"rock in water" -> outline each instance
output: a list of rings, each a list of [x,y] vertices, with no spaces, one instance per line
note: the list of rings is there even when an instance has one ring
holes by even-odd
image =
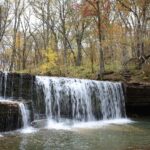
[[[21,128],[22,116],[21,118],[20,110],[19,106],[17,102],[8,101],[4,100],[6,101],[0,101],[0,132],[11,131],[11,130],[15,130],[19,128]]]

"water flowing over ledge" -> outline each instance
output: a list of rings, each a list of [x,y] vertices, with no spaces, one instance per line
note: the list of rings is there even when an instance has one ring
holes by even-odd
[[[3,128],[2,132],[3,131],[9,131],[13,129],[17,129],[22,127],[24,129],[28,127],[29,125],[29,111],[23,102],[16,101],[9,99],[5,99],[1,97],[0,98],[0,110],[1,108],[0,112],[1,116],[0,117],[0,124],[1,128]]]
[[[27,128],[29,125],[29,113],[24,103],[18,103],[21,113],[22,118],[23,128]]]
[[[134,114],[134,109],[129,109],[132,103],[132,108],[136,105],[145,107],[145,102],[148,102],[149,94],[149,87],[133,86],[129,85],[128,87],[120,82],[99,81],[80,79],[70,78],[66,78],[39,76],[34,76],[27,74],[4,73],[0,73],[0,81],[1,85],[0,90],[0,95],[3,99],[7,99],[16,100],[19,102],[23,102],[27,108],[28,115],[29,119],[28,124],[30,125],[32,121],[47,119],[47,125],[50,125],[50,122],[61,124],[66,124],[65,120],[69,119],[76,124],[78,122],[82,123],[95,122],[96,120],[100,121],[126,118],[126,111],[127,109],[127,115],[130,110],[132,110]],[[145,94],[146,91],[147,96],[145,100],[143,101],[141,93]],[[134,93],[135,89],[139,89],[144,92],[138,92]],[[139,102],[138,103],[134,103],[135,100]],[[138,105],[142,102],[144,105]],[[146,105],[148,109],[150,105]],[[126,104],[126,109],[125,108],[125,102]],[[22,122],[22,127],[24,126]]]
[[[70,118],[74,120],[85,121],[92,121],[102,119],[112,119],[126,117],[124,97],[121,83],[117,83],[105,81],[101,81],[85,80],[67,78],[49,77],[44,77],[38,76],[36,78],[37,88],[37,92],[38,94],[39,92],[41,96],[41,89],[44,96],[45,105],[46,111],[46,117],[50,119],[54,119],[58,121],[59,121],[60,118]]]

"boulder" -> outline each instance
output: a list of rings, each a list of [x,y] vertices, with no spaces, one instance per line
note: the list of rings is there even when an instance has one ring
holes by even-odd
[[[14,130],[21,128],[22,124],[22,118],[20,112],[19,106],[17,102],[8,101],[4,100],[5,101],[0,101],[0,132],[2,132]]]

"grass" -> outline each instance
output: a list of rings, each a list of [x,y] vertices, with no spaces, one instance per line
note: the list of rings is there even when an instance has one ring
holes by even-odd
[[[37,67],[25,70],[17,71],[17,73],[28,73],[34,75],[42,75],[68,77],[78,78],[93,79],[97,79],[97,75],[99,71],[99,66],[95,64],[92,71],[91,66],[90,64],[85,64],[81,66],[66,66],[60,65],[62,66],[56,66],[52,68],[47,70],[48,71],[43,72]],[[126,69],[128,70],[131,77],[130,80],[126,79],[125,78],[122,73],[124,70],[120,63],[116,62],[117,63],[107,63],[105,66],[106,75],[104,76],[104,80],[120,81],[135,82],[150,82],[150,67],[148,66],[143,67],[141,70],[137,70],[135,67],[130,65],[131,66]]]

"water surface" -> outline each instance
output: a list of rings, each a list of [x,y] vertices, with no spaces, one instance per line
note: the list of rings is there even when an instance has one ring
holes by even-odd
[[[128,124],[116,124],[115,122],[108,125],[105,125],[97,127],[94,126],[90,128],[88,127],[92,125],[83,127],[83,125],[68,129],[63,128],[65,129],[58,128],[60,129],[54,129],[42,128],[38,129],[33,132],[26,134],[23,132],[18,131],[2,134],[1,133],[0,140],[0,150],[149,150],[150,148],[150,119],[147,119],[143,120],[134,120],[136,121]]]

